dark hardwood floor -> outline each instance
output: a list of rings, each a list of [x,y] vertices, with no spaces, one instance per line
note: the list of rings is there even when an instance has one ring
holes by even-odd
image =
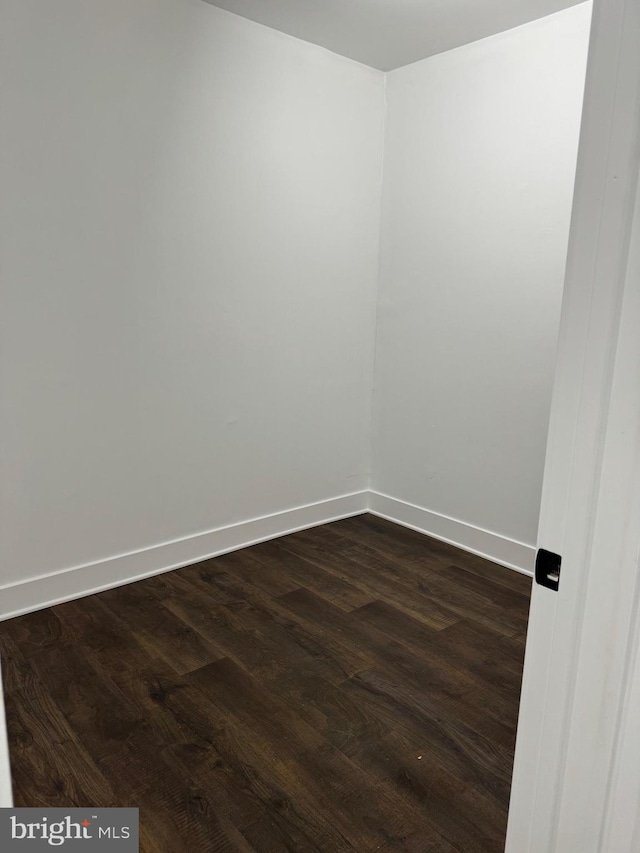
[[[0,624],[0,650],[4,674],[16,806],[139,806],[142,851],[170,853],[388,851],[419,853],[501,853],[504,842],[530,588],[528,578],[369,515],[306,531]]]

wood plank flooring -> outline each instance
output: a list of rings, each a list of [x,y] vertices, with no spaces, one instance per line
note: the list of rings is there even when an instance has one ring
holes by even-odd
[[[142,853],[228,853],[408,851],[412,853],[499,853],[503,851],[530,589],[528,578],[368,514],[309,530],[0,624],[0,651],[4,673],[15,804],[19,806],[139,806]]]

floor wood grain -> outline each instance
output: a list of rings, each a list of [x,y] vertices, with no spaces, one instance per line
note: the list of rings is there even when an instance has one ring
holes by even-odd
[[[503,851],[530,590],[530,579],[447,545],[367,514],[315,528],[0,624],[0,640],[15,802],[19,806],[139,806],[142,853],[251,853],[338,853],[380,851],[418,853],[499,853]]]

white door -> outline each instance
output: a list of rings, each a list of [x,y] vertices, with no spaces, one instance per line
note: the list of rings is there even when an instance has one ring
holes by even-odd
[[[638,617],[638,557],[640,550],[640,207],[636,195],[640,157],[640,0],[595,0],[556,374],[545,471],[538,546],[562,556],[558,591],[534,584],[506,849],[507,853],[638,853],[640,847],[640,637]]]

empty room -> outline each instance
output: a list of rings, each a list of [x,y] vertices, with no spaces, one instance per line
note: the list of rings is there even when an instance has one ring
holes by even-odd
[[[0,460],[0,848],[153,851],[503,853],[584,853],[580,847],[542,845],[525,826],[532,766],[545,768],[534,721],[551,720],[556,678],[542,667],[550,611],[573,586],[570,551],[550,530],[579,510],[559,511],[560,474],[578,486],[581,457],[559,439],[573,395],[591,386],[562,372],[562,363],[588,370],[588,334],[578,335],[579,299],[567,296],[581,258],[596,257],[603,229],[579,211],[618,203],[632,221],[631,184],[616,164],[620,197],[591,193],[600,147],[590,138],[616,139],[623,100],[603,95],[609,42],[622,55],[629,24],[593,26],[605,48],[593,50],[592,4],[567,0],[328,0],[4,0],[0,3],[2,160]],[[536,630],[526,642],[533,585]],[[629,236],[601,254],[629,253]],[[526,644],[528,675],[518,726]]]

